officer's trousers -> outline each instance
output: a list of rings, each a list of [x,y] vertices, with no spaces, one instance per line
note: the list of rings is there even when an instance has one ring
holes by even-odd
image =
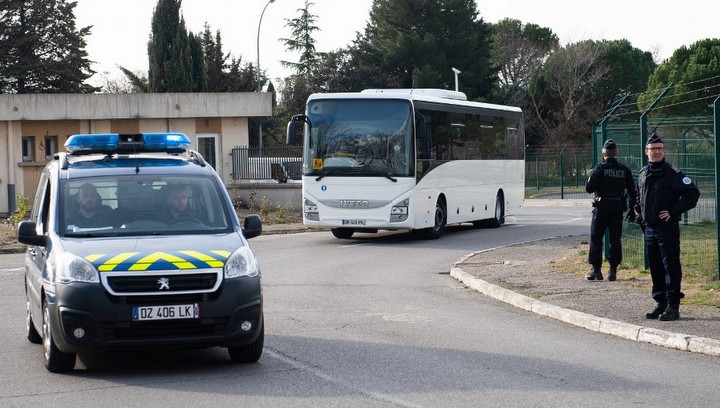
[[[682,275],[680,259],[680,244],[679,223],[671,221],[663,224],[646,226],[644,235],[652,281],[652,298],[659,303],[667,303],[673,305],[678,305],[682,297],[681,286]]]
[[[606,229],[609,231],[609,252],[608,261],[611,266],[618,266],[622,261],[622,245],[621,241],[623,208],[622,200],[618,199],[605,199],[598,202],[593,209],[592,215],[590,241],[588,261],[595,268],[600,268],[603,256],[603,240]]]

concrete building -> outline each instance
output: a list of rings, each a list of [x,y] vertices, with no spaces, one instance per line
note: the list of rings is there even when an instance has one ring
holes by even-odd
[[[173,131],[185,133],[191,140],[193,149],[199,151],[216,170],[227,185],[231,182],[230,152],[233,147],[249,145],[248,121],[249,117],[266,117],[272,114],[271,93],[170,93],[148,94],[46,94],[0,95],[0,215],[7,216],[15,210],[17,193],[21,192],[32,201],[42,169],[55,153],[63,150],[64,143],[70,135],[81,133],[133,133]]]

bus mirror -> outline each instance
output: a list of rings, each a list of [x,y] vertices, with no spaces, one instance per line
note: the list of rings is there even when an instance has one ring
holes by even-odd
[[[287,129],[286,142],[289,145],[296,145],[296,136],[298,131],[298,127],[302,128],[305,122],[310,123],[308,118],[304,115],[300,114],[298,115],[294,115],[288,123]]]

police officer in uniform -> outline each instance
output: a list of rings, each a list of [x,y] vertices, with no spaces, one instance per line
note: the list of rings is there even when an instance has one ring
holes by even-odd
[[[617,161],[618,149],[613,139],[609,139],[603,145],[602,152],[604,163],[597,165],[592,171],[586,183],[586,192],[594,194],[588,262],[592,267],[592,271],[586,276],[587,280],[603,280],[601,268],[603,253],[603,238],[606,230],[609,230],[609,267],[608,281],[616,281],[617,268],[622,260],[622,248],[621,239],[623,214],[627,207],[625,192],[629,195],[631,204],[636,202],[636,189],[631,171],[624,165]]]
[[[680,318],[679,309],[680,299],[684,296],[681,290],[680,235],[679,230],[679,222],[682,214],[696,206],[700,193],[691,180],[678,169],[665,161],[664,143],[658,134],[652,134],[647,141],[645,151],[649,162],[640,172],[638,180],[638,203],[633,207],[644,230],[644,236],[652,281],[652,297],[658,304],[652,312],[646,314],[646,318],[672,321]]]

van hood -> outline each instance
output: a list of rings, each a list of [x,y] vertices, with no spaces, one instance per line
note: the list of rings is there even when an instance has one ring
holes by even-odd
[[[61,244],[67,252],[73,253],[85,259],[94,265],[100,272],[121,271],[184,270],[193,269],[222,268],[228,258],[236,249],[248,245],[239,232],[230,234],[206,235],[159,236],[136,238],[123,238],[117,237],[82,239],[63,239]]]

